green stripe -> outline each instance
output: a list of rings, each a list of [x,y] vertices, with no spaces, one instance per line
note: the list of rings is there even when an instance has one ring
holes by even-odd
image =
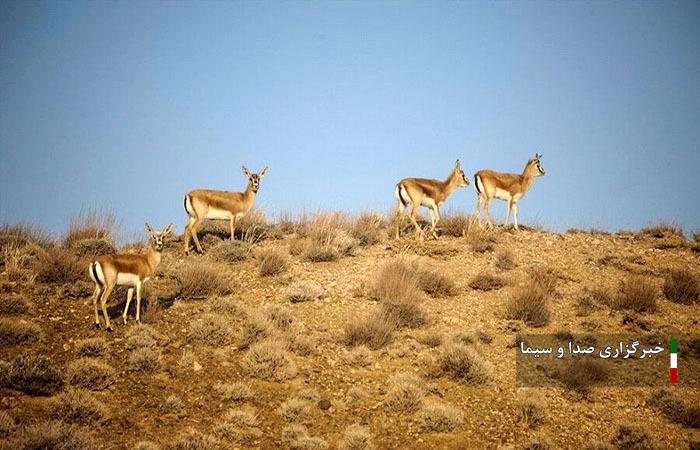
[[[671,338],[670,341],[670,353],[677,353],[678,351],[678,339],[676,338]]]

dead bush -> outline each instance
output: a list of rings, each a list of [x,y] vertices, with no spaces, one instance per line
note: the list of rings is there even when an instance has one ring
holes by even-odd
[[[49,410],[51,418],[70,423],[89,425],[102,423],[107,420],[109,416],[109,412],[106,406],[89,392],[81,390],[73,390],[71,389],[52,399]]]
[[[235,315],[237,316],[243,314],[243,308],[241,304],[237,299],[230,297],[214,297],[208,301],[210,305],[210,311],[218,313]]]
[[[184,403],[178,396],[174,395],[170,395],[162,402],[161,409],[167,413],[171,413],[180,414],[184,411],[185,407]]]
[[[585,358],[587,359],[578,359],[567,365],[558,373],[558,377],[563,383],[565,387],[576,392],[581,395],[586,396],[589,392],[591,387],[595,384],[604,381],[608,378],[608,369],[601,361]]]
[[[372,246],[386,241],[388,237],[385,220],[380,215],[374,212],[365,211],[358,216],[352,223],[350,226],[350,235],[358,241],[361,246]]]
[[[41,248],[48,248],[55,244],[54,240],[50,233],[43,228],[27,223],[19,223],[17,224],[0,224],[0,248],[11,247],[21,248],[33,244]]]
[[[480,230],[481,227],[477,219],[473,215],[457,212],[442,217],[439,223],[439,228],[443,236],[464,237],[470,234],[473,234],[476,229]]]
[[[131,351],[129,355],[129,369],[132,371],[142,373],[152,373],[158,370],[161,364],[160,359],[161,355],[159,350],[156,348],[143,347],[141,348],[137,348]]]
[[[296,303],[319,300],[323,294],[323,289],[315,283],[304,281],[296,281],[290,285],[286,292],[287,299],[292,303]]]
[[[315,340],[311,338],[307,335],[299,333],[294,333],[289,337],[290,341],[288,345],[289,350],[300,356],[308,356],[312,355],[316,353],[316,344]]]
[[[666,223],[661,223],[649,226],[641,229],[640,232],[641,234],[656,238],[662,238],[666,236],[673,236],[684,237],[684,233],[682,228],[674,224]]]
[[[208,345],[221,347],[230,344],[233,337],[233,333],[228,320],[220,315],[212,314],[205,314],[195,323],[191,327],[190,337],[196,342],[206,343]]]
[[[211,435],[202,433],[190,427],[186,432],[180,435],[169,447],[170,450],[218,450],[222,448],[221,442],[215,437]]]
[[[496,257],[495,266],[499,269],[503,271],[507,271],[512,269],[516,267],[515,259],[512,251],[507,249],[498,253]]]
[[[73,247],[77,242],[87,239],[101,239],[109,242],[113,242],[115,235],[115,229],[117,225],[114,213],[107,210],[90,210],[86,212],[82,211],[70,219],[67,232],[63,238],[63,245],[67,248]]]
[[[358,424],[353,424],[346,428],[341,439],[338,444],[338,450],[372,450],[375,448],[369,428]]]
[[[666,275],[663,287],[663,292],[667,299],[674,302],[688,305],[689,304],[700,302],[700,282],[695,274],[686,269],[680,270],[673,270]]]
[[[389,387],[384,400],[384,405],[391,410],[411,412],[420,408],[427,393],[425,382],[416,375],[412,373],[405,372],[394,376],[389,380]]]
[[[0,318],[0,343],[7,345],[16,345],[34,342],[40,340],[42,335],[41,328],[35,323],[24,321],[19,321],[15,319],[10,319]]]
[[[248,407],[242,408],[232,409],[227,412],[224,417],[224,422],[230,425],[237,427],[254,427],[258,425],[258,419],[254,409]]]
[[[277,275],[287,270],[289,262],[289,254],[278,248],[268,248],[260,251],[258,255],[258,267],[260,276],[264,277]]]
[[[229,401],[240,402],[247,400],[253,397],[253,395],[249,387],[245,384],[241,382],[229,383],[218,383],[214,385],[213,390],[221,399]]]
[[[272,381],[284,381],[296,377],[297,373],[297,367],[294,361],[285,349],[284,343],[276,340],[268,339],[261,342],[253,344],[243,358],[242,363],[243,369],[246,374],[252,377]]]
[[[493,252],[495,248],[495,241],[493,236],[489,235],[473,234],[468,237],[468,241],[471,248],[475,253],[484,254],[482,253]]]
[[[293,317],[291,309],[285,306],[274,304],[269,304],[265,309],[265,315],[271,322],[275,327],[281,330],[288,330],[291,326],[293,321]]]
[[[250,244],[255,244],[271,236],[273,231],[263,210],[258,208],[253,208],[237,221],[236,228],[236,235],[238,235],[241,241]]]
[[[87,428],[80,426],[59,421],[49,421],[47,422],[36,422],[23,427],[19,429],[10,441],[10,445],[6,448],[16,448],[26,450],[47,450],[51,449],[62,450],[81,450],[98,448],[97,443],[89,432]]]
[[[135,444],[134,449],[135,450],[161,450],[160,446],[150,441],[140,441]]]
[[[544,423],[546,415],[546,404],[542,395],[534,389],[521,389],[517,394],[515,406],[516,420],[530,428],[536,428]]]
[[[470,288],[477,290],[486,291],[496,290],[501,288],[505,286],[505,280],[499,276],[486,273],[482,273],[475,276],[469,283]]]
[[[360,345],[352,349],[346,354],[343,357],[344,362],[349,365],[359,367],[364,367],[369,366],[372,362],[372,355],[370,350],[364,345]]]
[[[549,267],[538,266],[528,269],[528,280],[541,286],[544,291],[550,295],[555,294],[559,276],[555,270]]]
[[[392,341],[393,337],[393,332],[396,328],[396,324],[383,314],[371,314],[347,322],[344,333],[344,343],[351,348],[360,345],[365,345],[371,349],[376,350],[384,347]]]
[[[45,251],[40,252],[35,263],[36,280],[45,283],[72,283],[82,279],[87,278],[87,264],[79,259],[71,253],[58,247],[52,247]]]
[[[89,238],[76,241],[69,248],[77,255],[81,257],[94,257],[102,255],[107,255],[116,253],[116,249],[108,240],[100,238]]]
[[[159,336],[158,332],[152,326],[143,324],[139,325],[138,324],[130,327],[125,334],[125,340],[127,349],[131,350],[141,348],[153,348],[157,347],[157,340]]]
[[[184,298],[191,299],[203,299],[215,295],[226,295],[232,292],[231,286],[226,278],[222,275],[221,271],[216,269],[213,265],[199,263],[195,264],[188,264],[177,273],[177,278],[181,286],[181,294]]]
[[[104,389],[113,383],[115,373],[113,368],[102,362],[88,358],[80,358],[70,363],[67,368],[66,374],[68,382],[73,386],[79,387],[92,390],[100,390]]]
[[[246,242],[226,240],[216,245],[210,250],[210,254],[218,261],[226,263],[234,263],[244,261],[248,256],[250,252],[250,245]]]
[[[442,334],[435,330],[429,330],[416,336],[416,340],[422,344],[432,348],[438,347],[442,344],[443,338]]]
[[[427,315],[416,298],[405,298],[387,299],[383,300],[380,304],[382,315],[384,315],[387,323],[391,323],[396,327],[401,328],[405,327],[410,328],[417,328],[423,326],[429,322]]]
[[[35,260],[36,255],[26,249],[35,249],[33,244],[20,247],[15,244],[2,246],[2,263],[4,266],[4,272],[7,278],[11,282],[23,282],[31,285],[35,281],[37,276],[32,266]],[[44,251],[40,249],[38,251]]]
[[[16,427],[14,420],[8,413],[4,411],[0,411],[0,438],[5,438],[9,436],[13,433]]]
[[[304,240],[304,248],[302,252],[303,260],[310,262],[328,262],[337,261],[341,256],[341,255],[337,248],[328,244],[323,244],[313,240]]]
[[[448,376],[457,381],[463,381],[472,384],[482,384],[488,382],[491,378],[491,374],[492,370],[490,365],[472,346],[464,344],[460,342],[448,342],[436,359],[430,361],[427,372],[431,377]]]
[[[271,336],[274,334],[274,325],[269,318],[258,311],[250,311],[245,314],[245,316],[241,326],[241,331],[237,346],[240,349],[245,349],[249,347],[253,344]]]
[[[458,289],[456,283],[448,276],[435,270],[420,270],[419,287],[427,294],[434,297],[450,297],[458,294]]]
[[[107,349],[107,344],[105,339],[100,337],[95,338],[88,338],[77,341],[75,347],[77,355],[83,357],[97,357],[102,356],[106,353]]]
[[[646,431],[642,427],[631,424],[621,424],[618,428],[617,432],[610,442],[620,450],[651,450],[655,447],[652,443],[650,438]]]
[[[515,290],[506,305],[506,318],[512,320],[522,320],[528,325],[534,327],[540,327],[545,325],[549,322],[550,314],[548,303],[549,303],[547,292],[537,283],[531,282],[526,285]]]
[[[382,265],[379,270],[368,291],[370,298],[377,300],[409,298],[416,298],[420,288],[420,268],[417,261],[413,259],[405,257],[398,257]]]
[[[690,406],[686,406],[683,415],[681,423],[688,427],[695,428],[700,428],[700,406],[694,405]]]
[[[15,358],[3,372],[7,372],[1,376],[3,386],[5,387],[21,391],[30,395],[50,395],[62,388],[63,382],[61,375],[50,359],[46,357],[24,354]]]
[[[681,421],[685,410],[683,400],[667,389],[658,389],[652,395],[646,403],[654,409],[660,411],[665,416],[671,420],[676,422]]]
[[[322,438],[310,436],[307,429],[302,425],[295,424],[285,427],[282,431],[282,440],[287,447],[292,450],[322,450],[328,448],[327,443]]]
[[[625,280],[621,281],[613,305],[617,309],[631,310],[639,313],[648,312],[655,312],[657,309],[657,290],[656,286],[643,276],[637,275],[630,275]]]
[[[293,397],[286,400],[279,406],[278,413],[284,421],[289,423],[302,422],[309,418],[311,415],[310,403],[305,400]]]
[[[0,315],[22,315],[30,312],[30,305],[26,298],[22,296],[13,294],[0,294]]]
[[[461,426],[463,422],[463,413],[458,409],[450,405],[432,400],[427,400],[422,406],[418,412],[417,417],[421,428],[429,432],[449,432],[453,431]]]

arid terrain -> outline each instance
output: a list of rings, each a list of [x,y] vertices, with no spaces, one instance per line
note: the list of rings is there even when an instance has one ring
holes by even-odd
[[[185,256],[180,235],[168,241],[155,277],[146,285],[141,326],[136,323],[133,300],[127,326],[120,319],[126,296],[124,288],[116,289],[109,302],[114,332],[95,329],[88,264],[93,256],[114,251],[113,220],[95,213],[76,217],[62,236],[52,236],[25,224],[0,229],[2,259],[0,287],[0,449],[156,449],[283,448],[397,449],[401,448],[498,449],[667,449],[700,448],[700,388],[684,382],[684,369],[700,356],[697,332],[700,321],[700,235],[689,238],[673,226],[661,225],[635,231],[570,230],[562,234],[539,229],[484,229],[469,216],[455,215],[443,219],[438,240],[416,240],[407,223],[401,223],[406,232],[397,241],[384,217],[367,212],[356,218],[334,213],[282,217],[270,222],[257,210],[242,222],[234,242],[228,240],[227,225],[208,224],[199,232],[206,254]],[[516,347],[526,334],[556,334],[565,339],[626,332],[665,343],[669,336],[696,336],[695,340],[681,341],[679,385],[669,385],[667,368],[660,375],[658,386],[618,386],[607,382],[604,366],[578,367],[556,379],[549,388],[516,388]],[[131,244],[118,251],[144,252],[143,244]]]

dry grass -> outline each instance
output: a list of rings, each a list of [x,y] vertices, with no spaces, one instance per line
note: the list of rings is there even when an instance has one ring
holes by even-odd
[[[674,302],[687,305],[700,302],[700,281],[696,275],[686,269],[680,270],[673,270],[668,273],[665,278],[663,288],[663,292],[667,299]]]
[[[261,250],[258,254],[258,263],[259,275],[263,277],[277,275],[282,273],[287,270],[289,263],[289,254],[285,251],[279,248],[269,248]]]
[[[469,283],[469,287],[475,290],[488,291],[500,289],[506,285],[505,280],[499,276],[486,273],[482,273],[475,276]]]
[[[190,428],[185,432],[177,437],[177,439],[169,446],[169,450],[218,450],[222,448],[221,442],[215,437],[211,435],[202,433],[194,429]]]
[[[621,424],[610,442],[619,450],[652,450],[656,447],[652,443],[648,434],[643,427],[631,424]]]
[[[421,326],[427,323],[428,319],[420,304],[424,298],[420,288],[421,278],[421,272],[417,262],[408,258],[399,257],[383,265],[380,269],[369,290],[369,297],[380,301],[380,307],[387,323],[391,323],[395,327],[408,327],[413,328]],[[438,281],[431,287],[439,291],[447,285],[436,276],[432,279]],[[451,290],[451,285],[446,287]],[[362,324],[355,324],[359,327]],[[366,322],[376,322],[376,320]]]
[[[309,402],[299,398],[293,397],[284,401],[279,407],[278,412],[281,418],[286,422],[291,423],[302,422],[308,419],[311,415],[311,408]]]
[[[99,238],[89,238],[76,241],[71,245],[70,249],[77,255],[81,257],[93,257],[102,255],[115,254],[116,250],[112,243],[105,239]]]
[[[346,346],[352,347],[364,345],[374,350],[382,348],[389,344],[393,339],[393,332],[396,328],[396,324],[386,316],[381,314],[372,314],[348,321],[345,327],[343,340]]]
[[[328,444],[322,438],[310,436],[306,427],[297,424],[293,424],[286,427],[282,430],[282,440],[286,447],[292,450],[322,450],[328,448]]]
[[[247,385],[241,382],[229,383],[218,383],[213,386],[214,393],[219,396],[222,400],[238,402],[242,402],[253,397],[253,393]]]
[[[571,363],[566,365],[564,369],[558,373],[558,377],[567,388],[583,396],[587,395],[594,384],[607,380],[608,376],[608,369],[600,360],[588,359],[583,359],[575,360]]]
[[[128,362],[129,369],[134,372],[145,373],[152,373],[160,369],[161,365],[161,351],[155,348],[143,347],[141,348],[136,348],[130,352]]]
[[[429,362],[427,369],[427,374],[432,377],[447,376],[458,381],[463,381],[470,384],[482,384],[487,382],[491,379],[492,370],[491,366],[472,346],[464,344],[460,342],[448,342],[437,357]]]
[[[255,410],[250,407],[240,408],[232,409],[227,412],[224,417],[224,422],[230,425],[237,427],[254,427],[258,425],[258,418]]]
[[[389,388],[387,392],[383,403],[389,410],[410,412],[415,411],[422,406],[426,393],[426,383],[416,375],[412,373],[405,372],[394,376],[389,381]]]
[[[693,428],[700,428],[700,407],[693,405],[688,406],[684,400],[667,389],[659,389],[653,393],[647,403],[651,407],[659,411],[670,420],[685,426]]]
[[[280,330],[289,330],[293,322],[293,315],[291,309],[285,306],[280,305],[276,304],[270,304],[265,307],[264,311],[265,315],[268,319],[274,326]]]
[[[442,235],[456,237],[464,237],[473,234],[477,231],[481,231],[481,227],[477,219],[473,215],[457,212],[442,217],[438,225]]]
[[[458,409],[450,405],[432,400],[424,401],[424,403],[416,415],[420,426],[424,430],[430,432],[450,432],[455,430],[461,426],[463,422],[463,413]]]
[[[641,234],[656,238],[662,238],[666,236],[673,236],[684,237],[684,233],[682,227],[674,224],[668,223],[661,223],[649,226],[641,229],[640,232]]]
[[[528,325],[534,327],[540,327],[545,325],[549,322],[550,316],[549,305],[549,298],[545,290],[538,283],[531,282],[526,285],[515,290],[506,305],[506,318],[513,320],[522,320]]]
[[[72,283],[87,278],[88,265],[73,254],[65,250],[58,247],[52,247],[45,251],[40,252],[35,263],[34,269],[36,273],[36,277],[37,281],[45,283]]]
[[[515,404],[515,410],[516,420],[530,428],[537,428],[545,422],[546,414],[546,404],[543,395],[534,389],[522,389],[517,392]]]
[[[382,216],[374,212],[364,211],[349,225],[350,235],[358,241],[361,246],[372,246],[386,241],[388,237],[387,228],[386,224]]]
[[[258,208],[251,208],[242,218],[237,221],[236,228],[236,233],[242,242],[249,244],[255,244],[271,236],[272,229],[264,211]]]
[[[49,409],[51,418],[70,423],[89,425],[104,423],[109,417],[109,411],[103,402],[98,400],[89,392],[81,390],[73,390],[71,389],[52,399]]]
[[[657,309],[657,287],[644,276],[636,275],[630,275],[625,280],[621,281],[618,289],[617,294],[613,300],[612,306],[616,309],[632,310],[639,313],[648,312],[655,312]]]
[[[298,371],[295,362],[286,350],[283,342],[272,339],[268,339],[261,342],[253,344],[243,358],[242,365],[244,372],[251,377],[271,381],[285,381],[296,377]]]
[[[372,450],[375,448],[369,428],[358,424],[353,424],[346,428],[341,439],[338,443],[338,450]]]
[[[214,295],[227,295],[233,291],[229,282],[215,266],[198,261],[197,263],[191,263],[186,265],[178,271],[177,278],[181,286],[181,294],[184,298],[191,299],[204,299]]]
[[[528,279],[534,283],[538,284],[544,291],[550,295],[555,294],[559,276],[557,272],[550,267],[536,266],[528,269]]]
[[[305,281],[296,281],[286,289],[286,298],[292,303],[297,303],[309,301],[314,301],[320,299],[323,295],[323,289],[316,283]]]
[[[360,345],[350,350],[347,354],[343,355],[343,360],[346,364],[357,367],[365,367],[371,364],[373,359],[371,351],[364,345]]]
[[[210,254],[218,261],[226,263],[234,263],[244,261],[249,255],[251,246],[246,242],[226,240],[216,245],[210,250]]]
[[[32,266],[36,257],[35,252],[31,252],[27,250],[32,245],[19,247],[16,243],[2,247],[2,259],[4,266],[4,272],[10,282],[24,282],[28,284],[33,284],[37,276]]]
[[[127,349],[131,350],[141,348],[153,348],[157,347],[157,340],[159,336],[158,332],[152,326],[142,324],[142,325],[132,325],[125,334],[125,341]]]
[[[416,335],[416,340],[422,344],[427,346],[433,348],[437,347],[441,345],[443,341],[443,335],[439,332],[433,329],[434,330],[428,330],[422,333]]]
[[[302,227],[298,231],[299,236],[305,239],[300,243],[301,247],[301,255],[303,259],[314,262],[331,261],[343,256],[350,256],[355,254],[360,244],[358,240],[350,235],[345,229],[347,228],[347,222],[342,213],[336,212],[324,212],[316,214]]]
[[[15,358],[5,369],[0,379],[5,387],[21,391],[30,395],[50,395],[61,389],[63,385],[63,381],[60,373],[48,357],[24,354]]]
[[[27,223],[12,224],[0,224],[0,248],[4,248],[10,246],[21,248],[31,244],[37,245],[42,248],[47,248],[55,244],[54,240],[50,233],[43,228]]]
[[[337,248],[328,244],[323,244],[310,239],[305,239],[300,241],[303,248],[301,251],[302,260],[310,262],[330,262],[337,261],[341,256],[341,255]]]
[[[181,399],[181,398],[175,395],[170,395],[162,402],[161,409],[167,413],[181,414],[185,409],[185,403]]]
[[[49,421],[47,422],[35,422],[19,429],[11,439],[7,448],[21,449],[26,450],[82,450],[99,448],[97,443],[86,427],[70,424],[60,421]]]
[[[9,436],[13,433],[16,428],[16,425],[14,420],[8,413],[4,411],[0,411],[0,438],[5,438]]]
[[[459,291],[456,284],[453,279],[443,273],[433,270],[420,270],[419,286],[422,291],[431,296],[436,297],[449,297],[457,295]]]
[[[112,367],[102,362],[89,358],[80,358],[70,363],[66,370],[66,378],[70,385],[92,390],[101,390],[106,388],[114,382],[115,372]]]
[[[0,318],[0,344],[9,345],[17,345],[39,341],[42,336],[41,328],[35,323],[24,321],[19,321],[15,319],[10,319]]]
[[[107,344],[105,339],[100,337],[94,338],[88,338],[77,341],[75,345],[76,354],[81,357],[97,357],[102,356],[106,353],[107,349]]]
[[[222,347],[231,343],[233,338],[233,333],[229,321],[225,318],[219,315],[213,314],[205,314],[191,326],[190,335],[191,339],[196,342],[205,343],[212,346]]]
[[[514,255],[512,251],[508,249],[501,251],[497,254],[495,264],[496,268],[501,269],[499,270],[506,271],[511,270],[517,266]]]
[[[426,325],[429,321],[428,316],[420,305],[419,300],[414,297],[400,297],[392,299],[385,299],[380,304],[381,310],[386,322],[392,324],[396,328],[417,328]]]
[[[113,242],[115,236],[116,220],[113,212],[105,210],[90,210],[86,212],[81,212],[70,219],[67,232],[63,238],[63,245],[67,248],[71,248],[78,242],[87,239],[101,239],[109,242]]]
[[[241,331],[237,345],[239,349],[245,349],[249,347],[253,344],[271,336],[275,333],[274,325],[268,317],[264,315],[259,311],[255,310],[256,311],[247,311],[244,316],[241,326]]]

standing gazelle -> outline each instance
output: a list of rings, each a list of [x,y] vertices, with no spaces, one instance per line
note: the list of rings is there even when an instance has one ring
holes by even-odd
[[[204,219],[230,220],[230,239],[233,241],[236,221],[247,213],[253,206],[259,186],[260,179],[266,175],[268,167],[263,168],[259,173],[252,173],[243,165],[242,171],[248,179],[248,183],[244,192],[199,189],[189,192],[184,199],[184,207],[189,217],[188,222],[185,228],[184,245],[185,253],[189,254],[190,237],[194,240],[197,252],[204,253],[197,235],[197,231]]]
[[[104,255],[96,258],[89,266],[89,273],[96,286],[93,301],[96,327],[100,328],[100,324],[97,303],[99,297],[107,331],[112,331],[112,329],[106,307],[107,300],[114,287],[118,285],[128,286],[126,305],[123,314],[123,322],[127,324],[127,313],[135,288],[137,301],[136,314],[136,321],[140,323],[141,296],[143,285],[154,273],[161,260],[164,238],[171,234],[174,225],[170,224],[161,231],[154,231],[147,222],[145,227],[151,238],[151,243],[145,255],[127,254]]]
[[[489,208],[491,202],[494,197],[507,201],[507,207],[505,226],[509,224],[509,217],[512,209],[514,216],[514,228],[518,230],[518,211],[517,202],[527,193],[536,177],[545,175],[545,171],[540,164],[541,155],[536,154],[534,158],[529,159],[522,174],[496,172],[489,170],[481,170],[474,175],[477,196],[476,211],[477,217],[481,220],[481,205],[483,204],[485,213],[489,226],[494,226]]]
[[[459,187],[469,186],[469,182],[461,168],[460,161],[457,160],[453,169],[445,181],[419,178],[406,178],[397,183],[395,190],[397,201],[396,228],[396,238],[399,239],[399,220],[407,205],[411,205],[410,219],[414,226],[418,237],[423,238],[424,234],[416,220],[416,215],[420,206],[424,206],[429,209],[431,216],[431,235],[437,239],[437,234],[435,230],[437,224],[440,219],[439,208],[451,193]]]

